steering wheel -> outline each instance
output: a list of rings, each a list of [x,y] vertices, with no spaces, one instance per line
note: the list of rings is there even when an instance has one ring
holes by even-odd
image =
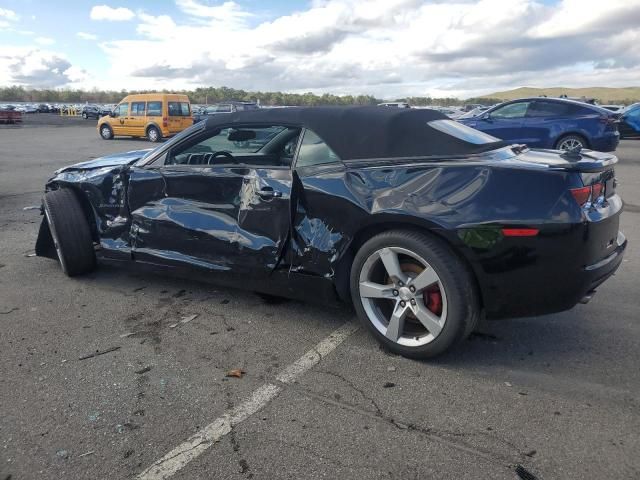
[[[214,159],[221,156],[225,157],[234,162],[235,162],[235,158],[230,152],[226,151],[215,151],[211,156],[209,160],[209,164]]]

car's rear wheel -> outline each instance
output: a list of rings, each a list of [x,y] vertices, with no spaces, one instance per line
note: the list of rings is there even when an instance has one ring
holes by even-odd
[[[463,263],[447,245],[434,237],[416,232],[400,230],[385,232],[372,238],[363,245],[356,254],[351,271],[351,293],[355,309],[360,319],[381,343],[394,352],[411,358],[428,358],[442,353],[467,336],[474,329],[479,317],[480,310],[477,292],[471,275]]]
[[[147,139],[151,142],[155,143],[159,141],[161,138],[161,133],[156,127],[152,126],[147,129]]]
[[[105,124],[100,127],[100,134],[103,139],[108,140],[112,139],[114,135],[112,130],[109,126]]]
[[[43,201],[44,210],[59,262],[64,273],[69,276],[74,276],[90,272],[95,268],[96,260],[90,228],[81,205],[74,192],[69,189],[58,189],[45,194]]]
[[[583,136],[577,135],[566,135],[560,138],[556,143],[556,150],[574,150],[578,148],[587,148],[587,142]]]

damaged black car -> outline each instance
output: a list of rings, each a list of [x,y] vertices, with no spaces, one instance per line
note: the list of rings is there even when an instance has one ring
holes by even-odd
[[[351,303],[371,333],[392,351],[417,359],[438,355],[471,333],[480,317],[499,318],[538,315],[566,310],[590,299],[596,288],[618,269],[627,243],[618,226],[623,203],[616,191],[615,156],[586,150],[567,152],[528,149],[525,145],[511,145],[458,123],[433,110],[352,107],[267,109],[212,116],[155,149],[99,158],[58,170],[46,185],[36,254],[57,259],[67,276],[89,273],[100,262],[124,263],[273,295],[329,304],[340,300]]]

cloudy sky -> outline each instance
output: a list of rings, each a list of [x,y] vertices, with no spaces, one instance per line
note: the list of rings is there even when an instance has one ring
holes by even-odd
[[[73,87],[111,89],[191,88],[212,85],[257,90],[350,94],[372,94],[382,99],[405,96],[470,96],[521,86],[640,86],[640,0],[239,0],[229,1],[207,0],[106,0],[90,1],[0,0],[0,85],[18,84],[31,87]]]

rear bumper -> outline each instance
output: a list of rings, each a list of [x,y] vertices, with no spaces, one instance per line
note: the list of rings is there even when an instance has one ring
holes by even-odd
[[[614,274],[622,262],[627,243],[625,236],[619,231],[616,238],[612,243],[606,256],[595,263],[571,266],[573,260],[563,264],[562,257],[571,257],[566,250],[567,245],[578,245],[575,239],[564,246],[556,245],[556,254],[554,258],[549,258],[550,252],[547,250],[544,256],[548,260],[543,262],[541,256],[528,249],[529,264],[523,264],[509,272],[503,271],[493,276],[491,287],[482,289],[486,315],[489,319],[512,318],[543,315],[569,310],[579,303],[586,303],[598,287]]]
[[[620,135],[618,131],[613,132],[606,132],[603,136],[591,139],[591,148],[598,151],[605,152],[615,151],[619,143]]]
[[[584,283],[583,290],[585,295],[589,294],[610,277],[615,274],[621,263],[627,246],[627,242],[626,238],[622,232],[618,232],[618,236],[616,241],[616,245],[612,246],[613,251],[604,259],[594,264],[584,267]]]

